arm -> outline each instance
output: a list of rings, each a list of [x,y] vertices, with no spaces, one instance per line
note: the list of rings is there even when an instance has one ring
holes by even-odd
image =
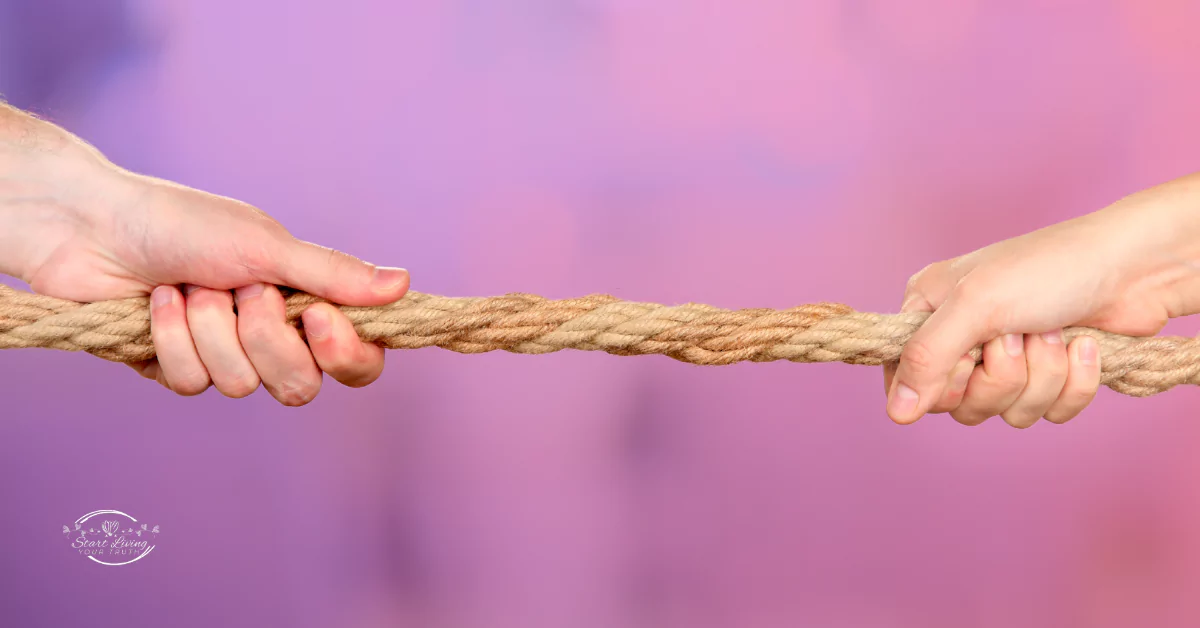
[[[68,134],[48,123],[21,112],[0,101],[0,272],[28,281],[27,270],[42,248],[31,235],[35,226],[51,224],[55,221],[57,213],[53,208],[61,202],[55,198],[64,186],[56,186],[50,181],[56,162],[63,164],[79,163],[78,159],[55,157],[68,153],[86,153],[85,145],[68,142]]]
[[[323,371],[346,385],[361,386],[376,380],[383,368],[383,349],[360,342],[346,316],[328,304],[315,304],[304,313],[308,344],[284,321],[283,299],[275,285],[289,285],[346,305],[378,305],[396,301],[408,290],[408,272],[398,268],[377,267],[348,255],[298,240],[267,214],[247,204],[121,169],[85,142],[54,125],[0,103],[0,272],[25,280],[37,293],[84,302],[151,294],[152,333],[158,359],[134,366],[140,373],[184,395],[197,394],[213,385],[229,397],[247,396],[262,383],[282,404],[303,405],[319,392]]]

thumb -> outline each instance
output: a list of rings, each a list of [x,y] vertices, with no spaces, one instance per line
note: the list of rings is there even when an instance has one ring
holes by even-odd
[[[378,267],[345,253],[304,241],[294,239],[285,244],[272,277],[266,279],[277,283],[299,289],[342,305],[359,306],[384,305],[398,300],[407,292],[409,285],[409,272],[402,268]]]
[[[961,291],[956,290],[930,316],[905,345],[889,391],[887,407],[888,416],[897,423],[908,424],[918,420],[941,398],[951,372],[962,356],[987,338],[989,314],[986,308],[980,309],[962,297]]]

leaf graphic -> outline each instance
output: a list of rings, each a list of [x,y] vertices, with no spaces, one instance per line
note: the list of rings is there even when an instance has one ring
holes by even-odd
[[[160,529],[158,525],[155,525],[151,531],[151,532],[156,534],[160,532]]]
[[[137,530],[136,533],[137,536],[140,537],[143,531],[144,530]]]
[[[63,527],[63,532],[64,534],[68,534],[70,531],[70,530],[65,524]]]
[[[77,523],[74,524],[74,528],[77,532],[78,531],[81,529],[81,524],[77,522]]]

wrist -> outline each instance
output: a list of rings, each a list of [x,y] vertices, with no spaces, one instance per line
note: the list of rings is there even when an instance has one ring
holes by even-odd
[[[22,202],[28,193],[27,186],[22,175],[21,154],[26,151],[20,147],[26,141],[30,127],[23,113],[0,101],[0,274],[21,277],[19,259],[22,254],[22,230],[18,224]]]
[[[1177,250],[1181,269],[1176,280],[1172,285],[1173,316],[1178,317],[1200,314],[1200,173],[1177,180],[1171,184],[1177,189],[1167,211],[1172,214],[1173,223],[1176,227],[1176,242],[1172,250]]]
[[[1167,210],[1173,215],[1174,224],[1178,226],[1176,230],[1181,258],[1192,268],[1200,270],[1200,172],[1180,179],[1171,183],[1175,191]]]
[[[1096,213],[1097,218],[1107,224],[1112,244],[1129,271],[1122,282],[1126,287],[1135,285],[1161,297],[1171,318],[1200,313],[1200,174],[1192,174],[1131,195]]]
[[[88,150],[95,151],[60,127],[0,103],[0,273],[29,281],[30,270],[45,261],[71,228],[73,208],[79,205],[70,200],[88,186],[82,183],[90,178],[88,165]]]

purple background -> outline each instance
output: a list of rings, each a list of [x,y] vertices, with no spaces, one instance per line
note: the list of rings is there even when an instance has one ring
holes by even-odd
[[[179,398],[123,368],[84,355],[6,350],[0,359],[0,623],[13,626],[665,627],[1195,626],[1200,620],[1200,494],[1196,389],[1131,400],[1106,390],[1075,423],[1016,431],[996,419],[972,430],[939,415],[902,428],[887,420],[879,370],[841,365],[748,364],[707,370],[658,357],[463,355],[433,349],[393,354],[379,384],[356,392],[331,383],[313,405],[287,410],[261,391],[249,399]],[[906,278],[926,264],[1104,206],[1124,194],[1200,169],[1200,40],[1193,35],[1200,11],[1190,0],[866,0],[826,1],[542,0],[399,2],[0,0],[0,92],[78,132],[126,167],[250,201],[278,218],[299,236],[413,272],[413,289],[456,296],[528,291],[559,298],[601,291],[636,300],[778,307],[828,299],[875,311],[896,311]],[[100,508],[116,508],[163,528],[154,554],[128,567],[99,567],[71,551],[59,527]]]

